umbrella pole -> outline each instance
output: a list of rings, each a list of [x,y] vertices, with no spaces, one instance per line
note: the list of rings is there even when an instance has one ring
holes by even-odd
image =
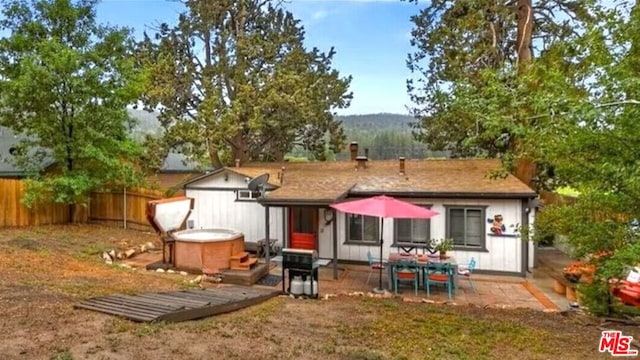
[[[383,238],[384,218],[380,216],[380,249],[379,260],[382,265],[383,261]],[[379,266],[379,284],[378,288],[374,289],[375,294],[376,293],[383,293],[386,291],[385,290],[382,286],[382,278],[383,266]]]

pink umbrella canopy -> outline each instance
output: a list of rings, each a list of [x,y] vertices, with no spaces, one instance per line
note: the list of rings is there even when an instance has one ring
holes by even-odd
[[[329,205],[333,208],[342,212],[360,215],[379,217],[381,222],[380,231],[380,259],[382,259],[383,249],[383,239],[382,237],[384,225],[383,218],[424,219],[429,219],[438,214],[438,212],[384,195],[372,197]],[[382,285],[382,266],[379,269],[379,286],[374,291],[379,292],[383,292]]]
[[[342,212],[386,218],[409,218],[428,219],[438,214],[438,212],[384,195],[361,199],[329,205],[333,208]]]

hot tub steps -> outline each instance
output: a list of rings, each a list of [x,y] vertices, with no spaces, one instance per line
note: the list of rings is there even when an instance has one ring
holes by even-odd
[[[257,258],[250,256],[248,252],[241,252],[230,257],[230,263],[229,268],[235,270],[249,270],[253,268],[257,263]]]

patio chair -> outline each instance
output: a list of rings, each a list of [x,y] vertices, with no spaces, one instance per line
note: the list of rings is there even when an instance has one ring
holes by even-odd
[[[398,294],[398,288],[399,282],[411,282],[413,286],[414,290],[414,295],[417,295],[418,285],[418,270],[415,266],[411,266],[410,261],[405,263],[400,263],[393,268],[393,277],[394,293]]]
[[[444,285],[448,293],[448,297],[451,301],[452,296],[453,278],[453,269],[449,263],[437,263],[433,262],[427,269],[427,273],[424,279],[424,287],[426,288],[428,298],[430,295],[430,286],[440,284]]]
[[[381,271],[380,270],[380,269],[384,270],[385,268],[386,262],[387,261],[382,259],[373,257],[370,251],[367,252],[367,257],[370,269],[367,280],[366,284],[368,284],[370,280],[372,273]]]
[[[468,280],[470,285],[474,292],[477,292],[474,286],[472,279],[472,274],[475,269],[476,265],[476,260],[472,257],[468,264],[464,265],[459,265],[458,268],[457,274],[459,277],[463,277],[467,279]]]

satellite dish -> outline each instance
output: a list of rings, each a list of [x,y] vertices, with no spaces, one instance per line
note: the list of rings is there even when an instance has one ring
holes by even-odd
[[[269,175],[270,174],[266,173],[251,179],[247,185],[248,189],[252,191],[260,191],[262,192],[266,186],[267,183],[269,178]]]

